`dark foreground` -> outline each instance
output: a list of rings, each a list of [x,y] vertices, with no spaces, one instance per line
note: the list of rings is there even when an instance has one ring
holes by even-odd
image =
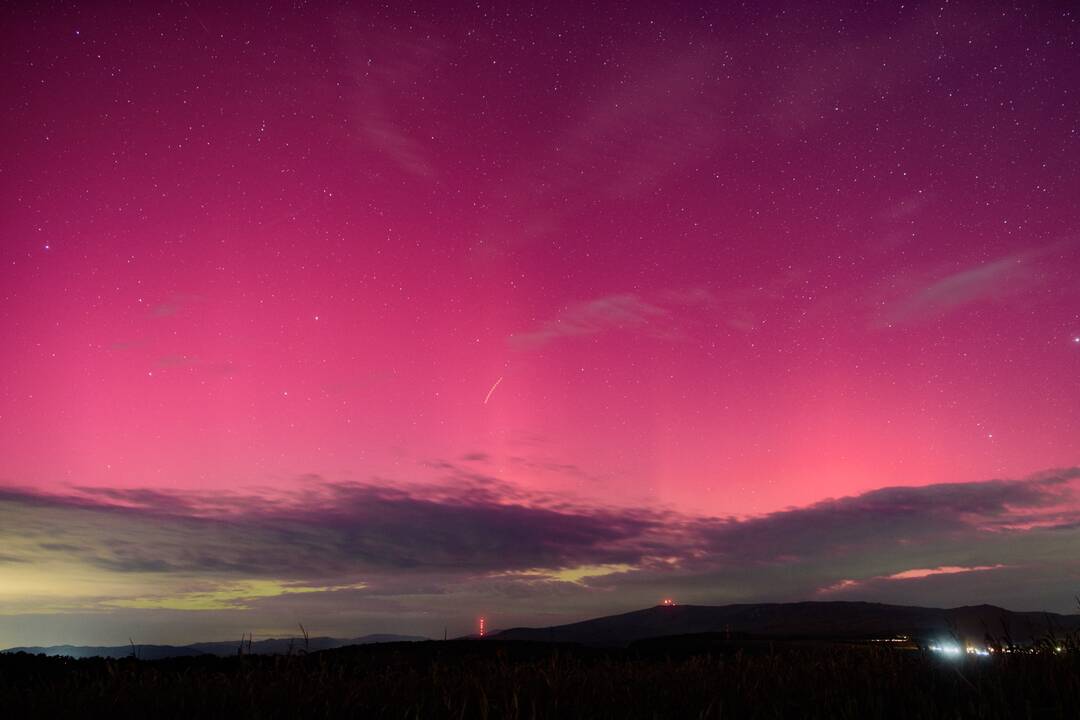
[[[371,718],[597,718],[1080,718],[1080,654],[947,659],[912,651],[863,646],[653,641],[623,650],[597,650],[573,646],[484,641],[397,643],[285,656],[203,657],[152,661],[50,658],[26,655],[0,655],[0,706],[5,717],[217,717],[240,718],[346,717]]]

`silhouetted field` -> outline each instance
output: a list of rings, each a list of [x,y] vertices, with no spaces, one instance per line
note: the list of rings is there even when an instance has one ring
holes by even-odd
[[[713,643],[694,640],[651,641],[620,650],[496,641],[463,641],[381,644],[286,656],[190,657],[155,661],[51,658],[21,654],[0,656],[0,704],[6,717],[185,717],[274,718],[313,717],[399,718],[990,718],[1080,718],[1080,655],[1073,653],[946,659],[917,651],[867,646],[761,642]]]

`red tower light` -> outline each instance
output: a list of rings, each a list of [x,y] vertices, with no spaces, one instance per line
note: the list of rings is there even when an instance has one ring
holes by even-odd
[[[482,615],[479,619],[479,636],[484,637],[486,633],[485,624],[485,619]]]

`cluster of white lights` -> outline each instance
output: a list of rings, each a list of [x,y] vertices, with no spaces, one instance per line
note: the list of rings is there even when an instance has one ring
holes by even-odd
[[[1034,648],[1006,648],[1000,649],[992,647],[986,648],[980,648],[972,646],[967,646],[963,648],[957,643],[947,641],[943,642],[930,643],[927,647],[930,651],[950,657],[959,657],[964,654],[983,657],[987,657],[996,652],[1009,653],[1021,653],[1030,654],[1038,651]],[[1065,653],[1065,646],[1058,645],[1053,647],[1054,653]]]
[[[979,648],[972,646],[961,647],[957,642],[947,642],[932,643],[927,646],[929,650],[946,656],[955,658],[965,654],[975,656],[986,657],[990,655],[993,649]]]
[[[871,642],[880,643],[906,643],[911,639],[906,635],[899,635],[894,637],[886,638],[872,639]]]
[[[962,653],[961,647],[955,643],[946,642],[942,643],[932,643],[928,645],[928,649],[934,652],[953,657],[959,657]]]

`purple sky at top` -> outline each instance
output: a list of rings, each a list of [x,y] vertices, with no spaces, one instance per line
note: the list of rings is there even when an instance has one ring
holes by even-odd
[[[652,598],[716,549],[701,522],[752,523],[808,512],[833,498],[878,498],[882,488],[995,488],[1080,462],[1080,65],[1077,17],[1068,4],[708,3],[442,5],[354,3],[22,5],[4,10],[0,189],[0,482],[21,519],[91,512],[85,536],[0,554],[0,576],[22,590],[0,591],[0,613],[26,613],[21,602],[62,592],[47,579],[56,567],[87,567],[86,603],[55,613],[116,613],[104,598],[143,598],[143,588],[166,577],[175,596],[255,581],[315,582],[294,568],[183,566],[168,552],[119,569],[103,554],[107,534],[149,515],[184,524],[224,513],[242,528],[282,512],[318,525],[330,510],[325,488],[360,487],[417,503],[588,516],[598,534],[560,526],[589,552],[524,553],[530,561],[473,565],[472,520],[433,532],[457,548],[455,582],[489,582],[495,573],[596,566]],[[1026,533],[1049,522],[1016,507],[1039,507],[1063,527],[1075,522],[1074,475],[1061,470],[1064,484],[964,522],[981,531]],[[860,559],[858,581],[926,568],[1016,566],[1010,561],[927,553],[907,564]],[[831,546],[799,567],[806,586],[760,581],[744,597],[804,596],[832,583]],[[396,606],[370,605],[371,613],[422,607],[420,585],[453,595],[437,572],[409,585],[401,571],[380,576]],[[612,601],[597,582],[560,579],[559,612],[567,618]],[[533,576],[490,604],[525,621],[546,601]],[[378,586],[371,570],[329,566],[317,587]],[[294,597],[331,606],[346,591],[312,587]],[[995,592],[958,583],[939,596],[956,602]],[[648,523],[678,527],[658,552]],[[1039,540],[1046,553],[1076,542],[1076,534]],[[496,545],[514,532],[500,520],[487,529]],[[691,586],[701,601],[727,599],[703,583]],[[1031,603],[1062,608],[1056,587]],[[181,613],[175,628],[201,627]]]

